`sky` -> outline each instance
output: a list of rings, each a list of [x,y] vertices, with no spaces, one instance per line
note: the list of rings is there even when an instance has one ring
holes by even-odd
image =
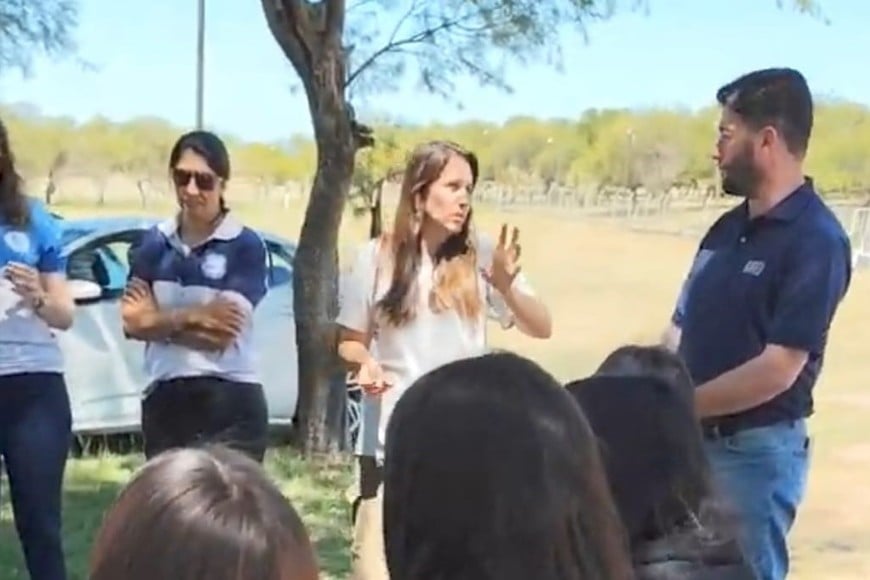
[[[588,108],[629,107],[701,107],[711,104],[717,87],[746,71],[769,66],[792,66],[804,72],[816,96],[847,99],[870,105],[870,74],[860,73],[859,56],[870,54],[866,23],[870,21],[870,3],[865,0],[820,0],[825,20],[797,13],[784,0],[781,9],[775,0],[648,0],[648,11],[621,10],[610,20],[588,24],[587,37],[567,29],[562,38],[564,65],[562,72],[546,65],[508,68],[506,80],[516,89],[510,94],[482,87],[474,79],[460,79],[455,92],[463,108],[417,90],[410,79],[395,93],[370,95],[354,104],[359,111],[388,112],[411,122],[455,122],[472,119],[499,122],[518,116],[578,118]],[[30,103],[46,115],[67,116],[82,122],[97,115],[120,121],[140,116],[159,116],[185,129],[195,124],[196,36],[196,0],[150,0],[146,2],[107,0],[81,0],[80,25],[76,35],[80,58],[56,62],[38,59],[30,77],[11,72],[0,80],[0,102]],[[308,108],[295,74],[269,32],[258,0],[206,0],[205,124],[246,140],[279,141],[298,134],[311,135]]]

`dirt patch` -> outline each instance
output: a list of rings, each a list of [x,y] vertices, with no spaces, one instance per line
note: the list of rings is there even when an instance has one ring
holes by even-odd
[[[853,408],[870,409],[870,394],[850,393],[845,393],[841,394],[837,394],[827,395],[823,397],[820,397],[820,403],[844,405]]]
[[[834,456],[851,464],[856,462],[863,463],[870,463],[870,443],[858,443],[856,444],[852,444],[834,452]]]

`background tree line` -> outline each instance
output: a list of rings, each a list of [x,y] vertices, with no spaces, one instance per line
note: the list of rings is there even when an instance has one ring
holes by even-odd
[[[472,121],[451,125],[413,125],[392,123],[384,119],[371,123],[378,142],[357,154],[352,193],[368,199],[385,183],[399,176],[407,152],[419,141],[437,138],[453,139],[479,153],[482,179],[505,187],[564,188],[612,187],[662,192],[676,186],[704,192],[715,180],[715,167],[710,158],[719,110],[712,106],[698,111],[658,109],[640,110],[587,110],[574,119],[543,120],[530,117],[515,117],[501,124]],[[166,160],[171,145],[184,129],[157,118],[140,118],[120,123],[97,117],[81,124],[67,118],[45,116],[31,106],[19,105],[0,106],[0,114],[10,131],[19,167],[26,176],[44,183],[43,196],[63,195],[64,177],[86,178],[93,181],[93,190],[100,204],[114,195],[105,189],[111,176],[124,176],[137,185],[143,198],[150,192],[164,192],[167,185]],[[839,195],[866,195],[870,190],[870,108],[857,103],[825,101],[819,103],[808,168],[822,191]],[[249,142],[226,134],[233,157],[235,175],[260,185],[265,191],[291,186],[306,192],[316,171],[316,148],[313,140],[299,136],[282,143]]]

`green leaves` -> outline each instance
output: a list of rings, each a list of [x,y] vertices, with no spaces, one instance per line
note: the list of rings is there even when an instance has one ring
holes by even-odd
[[[458,103],[454,93],[456,76],[471,76],[481,83],[509,91],[511,87],[504,78],[504,67],[508,60],[523,62],[542,60],[555,65],[560,64],[559,31],[567,23],[581,30],[590,20],[606,18],[612,14],[615,2],[611,0],[465,0],[408,0],[404,2],[360,1],[358,10],[350,10],[345,44],[351,47],[348,86],[355,93],[396,90],[398,78],[409,72],[416,76],[418,85],[431,92]],[[378,19],[389,22],[386,15],[397,12],[401,15],[382,28],[374,24]]]
[[[3,0],[0,4],[0,74],[15,70],[25,74],[29,73],[35,56],[41,53],[50,57],[62,57],[75,52],[76,46],[72,35],[78,24],[78,2],[74,0]]]

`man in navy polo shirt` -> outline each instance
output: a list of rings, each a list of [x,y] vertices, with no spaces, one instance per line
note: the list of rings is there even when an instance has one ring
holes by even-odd
[[[746,74],[719,89],[716,97],[722,108],[715,156],[726,193],[745,198],[744,202],[721,216],[704,236],[680,295],[665,342],[682,355],[696,385],[696,408],[702,422],[708,455],[721,488],[744,518],[743,547],[762,580],[785,579],[789,562],[787,538],[806,486],[810,442],[804,420],[813,413],[812,389],[821,371],[829,327],[851,279],[850,240],[836,217],[818,195],[802,168],[813,124],[812,96],[803,75],[793,69],[766,69]]]

